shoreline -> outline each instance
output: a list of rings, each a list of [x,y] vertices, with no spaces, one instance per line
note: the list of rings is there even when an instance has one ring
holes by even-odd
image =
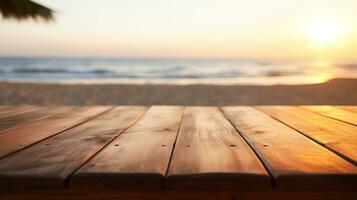
[[[327,74],[324,74],[316,76],[292,76],[250,77],[243,77],[231,78],[227,77],[215,78],[94,78],[51,80],[27,79],[0,79],[0,83],[30,84],[46,84],[69,85],[119,85],[117,84],[126,85],[170,85],[174,86],[181,85],[179,86],[198,85],[211,85],[230,86],[234,86],[241,85],[239,86],[250,85],[262,86],[264,85],[268,86],[281,85],[303,85],[323,83],[335,79],[357,79],[357,76],[354,74],[348,76],[346,75],[342,77],[332,77]]]
[[[187,85],[145,84],[141,85],[129,84],[75,84],[71,85],[57,84],[16,83],[4,82],[0,82],[0,104],[3,105],[182,105],[205,106],[244,105],[318,105],[326,104],[335,105],[357,105],[357,79],[333,79],[323,83],[298,85],[207,85],[203,84]]]

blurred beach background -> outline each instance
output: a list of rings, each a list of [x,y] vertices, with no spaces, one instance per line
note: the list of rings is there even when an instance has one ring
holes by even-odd
[[[306,1],[287,0],[253,1],[212,0],[202,1],[153,0],[149,3],[136,0],[129,1],[69,0],[38,0],[38,2],[54,10],[54,21],[29,20],[22,21],[1,19],[0,40],[0,104],[73,105],[113,104],[138,105],[162,104],[179,105],[268,105],[325,104],[357,104],[357,23],[355,23],[357,2],[353,0],[340,1],[334,0],[326,2],[322,0]]]
[[[51,83],[68,84],[114,84],[118,83],[125,84],[164,84],[177,85],[200,84],[230,85],[235,84],[263,85],[284,84],[302,84],[321,83],[334,78],[357,78],[357,63],[352,62],[348,63],[338,63],[291,61],[254,60],[214,59],[117,59],[113,58],[109,59],[101,58],[30,58],[12,57],[6,58],[4,57],[0,59],[0,80],[12,82]]]

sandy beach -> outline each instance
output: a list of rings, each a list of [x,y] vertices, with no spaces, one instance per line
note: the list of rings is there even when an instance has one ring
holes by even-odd
[[[134,85],[118,84],[96,85],[70,85],[48,84],[10,83],[4,82],[0,83],[0,104],[7,105],[22,105],[26,104],[35,105],[200,105],[204,106],[213,105],[287,105],[310,104],[353,105],[357,105],[357,79],[334,79],[327,82],[319,84],[299,85],[285,85],[265,86],[237,85],[227,86],[205,85],[187,85],[183,86],[167,85]]]

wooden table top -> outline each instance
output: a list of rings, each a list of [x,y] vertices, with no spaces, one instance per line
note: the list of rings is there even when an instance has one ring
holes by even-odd
[[[357,106],[261,106],[195,107],[173,106],[153,106],[149,107],[131,106],[44,107],[32,106],[0,106],[0,191],[0,195],[22,191],[53,191],[60,190],[97,191],[101,190],[124,191],[227,191],[254,193],[262,193],[339,192],[356,194],[357,182]]]

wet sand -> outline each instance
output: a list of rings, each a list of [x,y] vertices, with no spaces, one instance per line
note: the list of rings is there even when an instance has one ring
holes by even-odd
[[[119,84],[97,85],[70,85],[48,84],[10,83],[4,82],[0,83],[0,104],[13,105],[22,105],[26,104],[37,105],[155,105],[199,105],[203,106],[214,105],[301,105],[311,104],[350,105],[357,105],[357,79],[335,79],[324,83],[319,84],[301,85],[282,85],[268,86],[236,85],[228,86],[206,85],[188,85],[184,86],[166,85],[133,85]]]

